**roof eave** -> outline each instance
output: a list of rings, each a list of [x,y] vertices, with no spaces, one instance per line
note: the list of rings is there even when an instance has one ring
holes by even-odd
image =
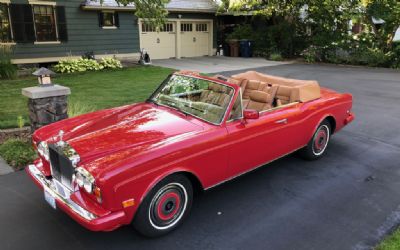
[[[125,11],[135,11],[136,9],[135,7],[125,6],[97,6],[87,5],[83,5],[80,7],[84,10],[91,10],[95,11],[104,10]],[[175,12],[190,13],[206,13],[215,14],[217,11],[213,9],[184,9],[172,8],[168,8],[166,9],[170,12],[177,13]]]
[[[136,9],[135,7],[123,6],[95,6],[87,5],[83,5],[81,6],[82,10],[94,10],[92,11],[107,10],[124,11],[135,11]]]

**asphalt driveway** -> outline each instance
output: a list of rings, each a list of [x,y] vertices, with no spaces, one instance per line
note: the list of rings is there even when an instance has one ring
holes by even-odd
[[[210,57],[207,56],[203,57],[196,57],[176,59],[160,59],[152,61],[153,65],[158,66],[182,70],[191,70],[198,71],[204,73],[215,73],[225,71],[242,70],[254,68],[275,66],[279,65],[290,64],[293,62],[284,62],[270,61],[263,58],[250,58],[232,57],[216,56]]]
[[[343,92],[351,92],[355,99],[354,111],[357,116],[356,121],[334,136],[324,158],[314,162],[306,162],[293,155],[288,156],[251,173],[206,192],[196,199],[191,215],[181,228],[169,235],[156,239],[147,239],[138,235],[128,226],[109,233],[94,233],[82,228],[62,212],[53,210],[44,202],[43,195],[23,172],[16,173],[0,177],[0,249],[195,249],[325,249],[368,249],[373,246],[400,221],[400,72],[391,70],[291,64],[258,69],[264,73],[303,79],[316,79],[324,86]]]

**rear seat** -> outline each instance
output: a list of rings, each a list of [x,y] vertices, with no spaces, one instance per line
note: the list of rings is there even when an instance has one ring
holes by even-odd
[[[278,86],[276,97],[277,106],[285,105],[290,103],[297,102],[305,102],[317,99],[321,96],[319,84],[315,81],[311,81],[291,79],[285,78],[262,74],[255,71],[248,71],[248,72],[232,76],[233,79],[240,81],[244,81],[246,80],[250,83],[260,82],[258,90],[262,89],[261,83],[265,83],[267,89],[269,86],[276,85]],[[246,104],[249,95],[256,89],[253,85],[249,88],[246,87],[244,90],[243,100]]]

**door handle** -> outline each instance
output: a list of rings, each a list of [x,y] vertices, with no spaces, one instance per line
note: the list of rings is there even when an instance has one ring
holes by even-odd
[[[276,124],[287,124],[288,120],[286,119],[287,118],[283,119],[275,121]]]

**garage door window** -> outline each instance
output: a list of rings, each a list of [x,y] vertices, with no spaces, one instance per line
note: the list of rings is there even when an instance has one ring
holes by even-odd
[[[208,30],[208,25],[205,23],[199,23],[201,24],[196,24],[196,31],[201,32],[207,32]]]
[[[191,32],[193,29],[192,23],[182,23],[181,26],[181,31],[184,32]]]
[[[173,24],[171,23],[167,23],[165,24],[164,24],[162,28],[159,30],[162,32],[174,32],[173,28]]]

